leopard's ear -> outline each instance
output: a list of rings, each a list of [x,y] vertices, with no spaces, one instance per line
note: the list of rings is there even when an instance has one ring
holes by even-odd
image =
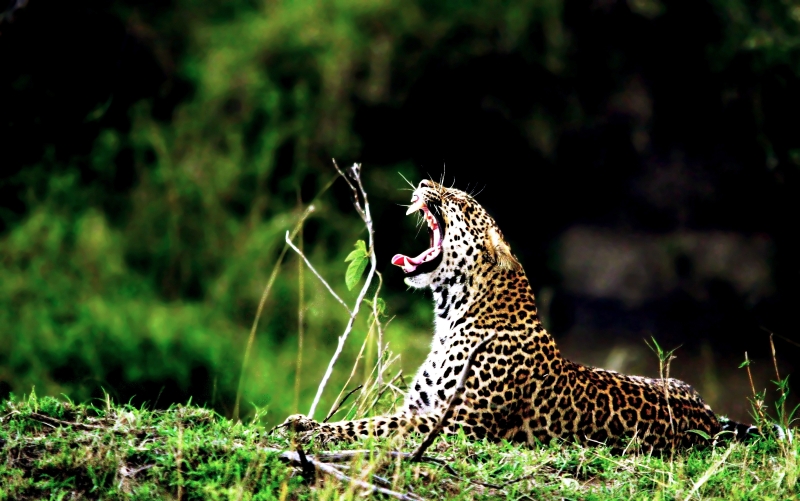
[[[510,248],[497,228],[491,227],[487,231],[487,245],[490,256],[494,261],[498,267],[504,270],[522,271],[522,266],[511,252]]]

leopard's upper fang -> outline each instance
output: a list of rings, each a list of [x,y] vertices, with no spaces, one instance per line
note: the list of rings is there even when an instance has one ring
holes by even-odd
[[[443,239],[442,228],[426,205],[423,197],[415,193],[412,198],[412,203],[409,207],[406,213],[407,215],[422,210],[424,219],[428,225],[430,237],[430,247],[415,257],[411,257],[401,254],[396,254],[392,259],[392,264],[399,266],[403,269],[405,273],[410,273],[416,270],[419,265],[432,260],[439,256],[441,249]]]

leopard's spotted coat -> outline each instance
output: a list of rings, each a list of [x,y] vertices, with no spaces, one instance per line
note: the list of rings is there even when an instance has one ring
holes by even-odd
[[[470,437],[535,444],[555,438],[587,444],[603,443],[619,448],[628,445],[632,438],[645,447],[653,450],[707,442],[702,433],[712,438],[725,429],[742,436],[753,429],[734,422],[722,422],[691,386],[679,380],[638,377],[578,364],[565,359],[540,321],[529,281],[492,217],[469,194],[424,179],[415,191],[412,199],[428,221],[431,231],[439,231],[440,252],[435,259],[419,265],[405,278],[408,286],[432,289],[435,309],[435,333],[430,353],[414,379],[402,409],[397,414],[350,421],[322,424],[295,415],[288,420],[307,439],[315,435],[320,441],[351,440],[368,435],[385,436],[399,431],[428,433],[440,418],[446,419],[445,433],[455,433],[460,428]],[[478,353],[467,378],[465,392],[448,415],[442,416],[472,349],[493,332],[497,336]]]

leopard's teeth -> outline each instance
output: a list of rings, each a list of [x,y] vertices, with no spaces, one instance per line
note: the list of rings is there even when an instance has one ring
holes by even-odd
[[[422,209],[424,205],[424,199],[416,195],[412,199],[412,203],[407,210],[406,215],[409,215],[418,211]]]

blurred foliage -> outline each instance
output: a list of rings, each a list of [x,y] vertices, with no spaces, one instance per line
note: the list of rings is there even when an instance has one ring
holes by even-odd
[[[455,64],[491,54],[515,54],[557,76],[574,76],[569,41],[581,24],[560,0],[454,1],[347,0],[274,2],[177,0],[141,6],[129,1],[95,8],[124,23],[127,36],[143,46],[164,75],[150,95],[99,92],[75,106],[72,115],[48,116],[47,107],[70,101],[27,73],[7,78],[27,113],[8,114],[8,137],[30,136],[51,121],[57,133],[41,135],[41,147],[9,162],[0,189],[9,202],[1,212],[0,265],[0,382],[5,392],[64,393],[77,400],[100,395],[103,387],[122,401],[133,399],[161,407],[190,398],[230,413],[246,338],[262,290],[283,244],[283,235],[297,220],[302,206],[314,200],[317,209],[305,228],[306,252],[346,299],[356,295],[345,291],[345,258],[364,231],[348,204],[347,191],[335,191],[313,198],[333,176],[329,158],[358,160],[365,146],[353,122],[360,105],[398,107],[431,64]],[[754,73],[776,67],[800,76],[800,8],[785,0],[758,2],[715,0],[702,7],[715,9],[723,33],[709,37],[707,60],[720,71],[740,63]],[[270,298],[246,381],[245,400],[259,407],[269,402],[273,421],[293,411],[298,305],[297,267],[286,263]],[[306,348],[300,402],[309,401],[347,316],[306,273]],[[427,307],[419,306],[391,323],[387,339],[412,371],[429,340]],[[532,129],[532,146],[551,156],[555,122],[585,119],[572,106],[557,117],[539,107],[522,121]],[[407,195],[396,191],[398,170],[415,180],[415,167],[401,160],[391,169],[371,171],[365,166],[370,195],[400,203]],[[626,8],[643,19],[657,20],[672,7],[657,0],[628,0]],[[360,325],[339,368],[352,363],[367,326]],[[571,9],[604,9],[584,2]],[[775,140],[765,132],[765,145]]]

